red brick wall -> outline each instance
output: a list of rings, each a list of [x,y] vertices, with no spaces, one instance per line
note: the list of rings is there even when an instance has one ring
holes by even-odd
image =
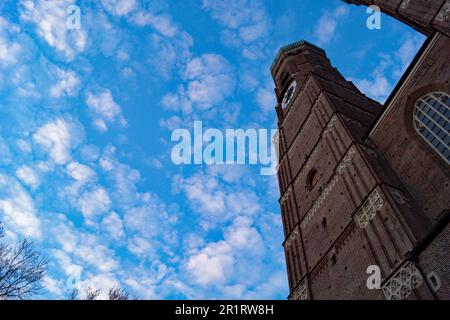
[[[433,294],[439,299],[450,300],[450,266],[449,259],[450,237],[450,225],[448,225],[425,250],[420,255],[418,259],[418,263],[426,278],[432,271],[438,276],[440,283],[440,288]]]
[[[372,133],[371,139],[383,153],[385,158],[401,180],[420,208],[432,221],[437,220],[444,210],[450,208],[450,186],[450,167],[422,138],[413,127],[413,109],[416,100],[429,92],[438,91],[444,91],[450,94],[450,87],[449,83],[450,77],[450,39],[444,36],[439,36],[433,47],[426,55],[399,92],[397,97],[392,103],[383,119]]]
[[[377,265],[381,268],[383,279],[388,279],[406,260],[408,254],[429,229],[431,220],[420,209],[425,203],[443,208],[446,204],[445,192],[424,193],[423,188],[448,178],[448,168],[427,153],[422,155],[417,149],[424,144],[411,136],[405,137],[405,133],[412,134],[405,123],[405,108],[400,104],[391,112],[387,112],[370,139],[363,141],[382,109],[380,105],[362,94],[333,68],[322,52],[304,45],[281,55],[274,70],[277,85],[278,101],[289,83],[284,80],[294,78],[301,84],[290,106],[283,111],[278,105],[280,140],[280,161],[278,173],[281,193],[280,202],[286,239],[284,243],[289,282],[291,291],[307,283],[312,299],[373,299],[384,298],[380,290],[368,290],[366,286],[367,275],[366,270],[369,265]],[[380,205],[372,220],[365,226],[360,226],[357,218],[372,200],[374,193]],[[428,64],[432,72],[448,73],[448,68],[443,66],[446,56],[436,54]],[[420,175],[437,169],[436,180],[419,181],[411,178],[405,183],[405,175]],[[310,171],[318,171],[318,183],[311,189],[307,188]],[[428,290],[418,288],[410,299],[430,297]],[[409,149],[402,149],[405,143],[412,144],[416,157],[405,158]],[[422,174],[414,161],[426,161],[430,167],[425,167]],[[434,68],[436,60],[441,62],[439,71]],[[420,77],[416,77],[416,82],[421,81]],[[439,203],[432,204],[433,199]]]
[[[366,285],[367,277],[367,266],[377,264],[361,229],[357,229],[354,225],[350,225],[337,244],[324,258],[320,266],[311,274],[310,285],[311,293],[314,299],[329,299],[333,300],[354,299],[384,299],[381,290],[369,290]],[[336,263],[332,264],[332,255],[336,255]]]

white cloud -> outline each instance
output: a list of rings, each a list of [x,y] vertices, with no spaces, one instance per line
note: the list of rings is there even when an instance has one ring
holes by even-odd
[[[63,291],[61,289],[62,285],[61,281],[55,279],[47,275],[43,279],[43,287],[48,291],[53,294],[57,296],[61,296],[63,295]]]
[[[65,186],[59,190],[58,194],[60,199],[65,203],[69,203],[72,207],[76,208],[82,212],[82,205],[84,205],[84,210],[87,210],[89,200],[86,192],[87,188],[92,187],[97,180],[97,173],[89,166],[73,161],[67,165],[66,169],[67,175],[73,179]],[[88,220],[87,223],[92,223],[92,221]],[[81,201],[82,198],[85,201],[82,203]],[[88,219],[92,217],[85,217]],[[82,195],[80,198],[80,194]]]
[[[264,245],[261,237],[259,233],[255,228],[251,226],[251,220],[248,218],[238,217],[234,222],[233,226],[225,231],[225,238],[227,242],[234,248],[240,250],[247,250],[251,251],[251,255],[262,255],[264,252]]]
[[[223,217],[222,214],[225,210],[226,206],[225,202],[226,194],[219,186],[217,180],[205,175],[198,174],[189,178],[175,177],[174,180],[174,185],[184,191],[185,195],[194,207],[205,214],[214,214]]]
[[[227,45],[240,49],[243,56],[249,59],[257,59],[265,56],[261,53],[266,49],[265,46],[269,32],[270,21],[263,1],[255,0],[203,0],[203,9],[211,13],[213,19],[217,20],[224,29],[221,35],[222,41]]]
[[[235,263],[231,248],[226,242],[211,243],[200,252],[190,257],[186,264],[186,268],[195,283],[200,285],[219,284],[219,285],[227,281],[230,277],[234,262]]]
[[[108,11],[114,15],[119,16],[124,16],[135,10],[137,6],[137,4],[136,0],[102,0],[103,5]]]
[[[125,118],[123,117],[121,108],[114,100],[110,90],[106,89],[96,94],[89,92],[86,98],[86,102],[93,114],[95,127],[96,126],[100,131],[104,132],[108,130],[107,123],[116,123],[123,127],[127,125]]]
[[[119,239],[125,236],[125,233],[123,224],[122,220],[118,214],[114,212],[113,212],[109,215],[105,216],[105,217],[102,222],[102,223],[106,230],[111,236],[111,237],[115,239]]]
[[[3,174],[0,174],[0,213],[3,214],[2,219],[7,229],[11,232],[19,234],[23,236],[34,238],[39,238],[42,236],[41,223],[38,217],[33,200],[23,187],[14,179]]]
[[[339,23],[348,16],[349,10],[347,5],[339,5],[335,10],[331,12],[327,11],[320,17],[316,26],[315,27],[315,34],[317,41],[318,45],[326,45],[335,38],[336,34],[336,30]]]
[[[156,260],[151,262],[151,266],[141,266],[130,269],[125,278],[124,282],[138,294],[138,296],[144,299],[162,299],[163,297],[159,292],[173,293],[171,286],[162,281],[168,276],[173,276],[176,271],[167,267],[165,264]]]
[[[169,130],[173,131],[173,130],[181,128],[183,124],[183,120],[180,117],[176,116],[172,116],[171,118],[165,119],[160,120],[159,125],[168,129]]]
[[[195,211],[199,213],[201,218],[200,224],[204,229],[216,228],[222,224],[233,219],[239,215],[246,216],[252,216],[259,212],[260,209],[258,196],[252,190],[246,189],[234,179],[242,179],[242,174],[240,177],[234,176],[228,172],[229,170],[217,170],[211,166],[207,172],[198,173],[186,178],[178,176],[175,176],[173,180],[173,187],[175,192],[182,191]],[[244,173],[237,169],[239,173]]]
[[[204,248],[190,256],[185,263],[185,267],[192,280],[197,284],[203,286],[213,285],[222,287],[225,283],[230,283],[236,280],[236,273],[242,271],[244,267],[252,267],[246,264],[253,257],[261,257],[264,253],[264,243],[259,233],[251,224],[251,220],[244,218],[237,218],[232,225],[225,231],[224,240],[207,244]]]
[[[67,171],[70,176],[77,181],[81,182],[85,182],[91,180],[96,177],[96,174],[94,170],[88,166],[81,164],[77,162],[71,162],[67,167]]]
[[[184,32],[179,32],[175,38],[168,38],[155,33],[151,34],[147,43],[148,47],[145,47],[148,52],[148,64],[161,76],[168,81],[172,77],[172,73],[176,70],[180,70],[186,63],[191,56],[191,48],[193,45],[193,40],[191,36]]]
[[[88,266],[101,273],[107,273],[112,272],[118,269],[119,264],[114,251],[107,246],[96,234],[90,234],[79,230],[63,215],[58,215],[53,217],[50,223],[48,232],[52,233],[52,238],[61,246],[61,250],[55,249],[54,255],[59,259],[60,265],[68,275],[80,274],[87,269]],[[76,264],[72,261],[76,259]]]
[[[219,55],[213,54],[205,54],[200,57],[192,59],[187,65],[183,74],[183,79],[188,82],[185,87],[181,86],[176,94],[170,94],[165,96],[162,101],[164,106],[169,109],[180,110],[190,114],[193,110],[200,111],[204,111],[213,108],[219,108],[225,99],[232,95],[234,90],[236,81],[230,65],[226,59]]]
[[[102,0],[102,4],[106,10],[115,16],[122,17],[127,17],[129,21],[139,26],[150,26],[166,37],[172,38],[177,34],[178,30],[177,26],[174,24],[170,15],[163,13],[154,13],[141,7],[136,0]]]
[[[16,174],[18,178],[24,182],[27,185],[33,188],[34,189],[38,187],[40,183],[38,174],[30,167],[28,166],[22,166],[16,170]]]
[[[78,205],[80,210],[86,219],[90,219],[108,212],[111,206],[112,202],[106,190],[102,187],[98,187],[90,192],[86,192],[79,198]]]
[[[80,148],[80,153],[83,160],[88,162],[92,162],[98,160],[100,153],[99,148],[95,145],[85,145]]]
[[[57,119],[49,122],[37,130],[33,135],[33,141],[37,144],[42,146],[49,154],[53,161],[57,164],[64,164],[71,159],[71,150],[81,142],[83,134],[81,128],[74,123],[58,117]]]
[[[66,11],[69,6],[75,4],[75,0],[61,0],[57,1],[35,0],[20,0],[20,16],[23,21],[31,23],[36,26],[37,34],[44,39],[46,43],[57,51],[62,53],[67,59],[72,60],[86,49],[87,43],[87,35],[83,29],[79,30],[69,30],[66,25],[68,16]]]
[[[80,277],[84,269],[80,264],[74,263],[70,252],[65,249],[52,249],[52,256],[55,260],[54,261],[58,263],[60,267],[67,277],[65,278],[69,278],[71,277],[76,278]],[[68,230],[57,228],[58,232],[63,230],[68,232]],[[77,239],[75,238],[74,242]]]
[[[152,242],[151,242],[145,238],[140,236],[134,236],[128,240],[128,244],[127,247],[130,252],[137,256],[142,258],[151,255],[155,253],[155,250],[153,246]]]
[[[173,38],[178,32],[178,28],[173,22],[170,16],[166,14],[157,15],[150,12],[146,12],[140,11],[133,15],[131,21],[138,25],[143,26],[150,25],[162,35],[169,38]]]
[[[90,275],[81,281],[78,285],[78,289],[82,292],[87,288],[94,288],[100,290],[100,293],[98,297],[99,300],[109,300],[108,295],[109,289],[116,287],[121,287],[121,284],[117,277],[114,273],[110,272],[106,272],[102,273],[98,273]]]
[[[103,244],[93,235],[88,235],[84,234],[81,238],[75,251],[76,255],[82,260],[86,262],[90,265],[95,267],[98,271],[103,272],[109,272],[114,270],[118,268],[119,264],[116,259],[114,251]]]
[[[415,34],[410,37],[406,37],[397,50],[392,54],[379,54],[377,63],[370,74],[370,77],[363,79],[356,78],[354,81],[358,88],[365,94],[383,103],[392,91],[393,85],[400,78],[407,68],[419,49],[423,41],[423,37]]]
[[[257,93],[256,100],[261,109],[264,114],[267,114],[273,111],[276,104],[276,100],[275,95],[273,91],[265,88],[260,88]]]
[[[252,300],[259,299],[272,299],[281,292],[286,292],[286,296],[289,293],[286,287],[286,283],[288,282],[287,276],[285,270],[275,270],[259,284],[252,289],[246,292],[245,295],[233,295],[236,296],[240,296],[246,299]]]
[[[12,153],[8,143],[7,143],[5,139],[3,139],[0,135],[0,154],[2,155],[0,158],[0,164],[3,165],[9,165],[12,161]]]
[[[208,109],[212,107],[218,107],[221,102],[227,97],[230,96],[234,88],[235,81],[228,62],[222,57],[218,55],[207,54],[199,58],[195,58],[188,63],[184,76],[186,80],[190,81],[187,87],[187,94],[191,102],[201,110]]]
[[[112,184],[113,189],[111,191],[112,197],[115,201],[115,203],[127,209],[134,206],[140,200],[140,196],[137,190],[136,184],[141,178],[139,171],[132,168],[127,165],[122,163],[116,158],[115,153],[116,149],[110,145],[105,150],[99,161],[100,166],[104,170]]]
[[[32,148],[29,142],[25,140],[21,139],[16,142],[16,143],[18,147],[22,152],[26,153],[30,153],[32,150]]]
[[[417,53],[424,40],[423,36],[415,34],[411,37],[406,38],[397,51],[396,50],[395,55],[400,61],[402,66],[400,70],[401,73],[405,72],[407,68]]]
[[[0,66],[4,67],[12,65],[18,63],[17,58],[22,50],[22,48],[20,44],[11,40],[6,32],[6,29],[17,35],[20,31],[20,27],[10,23],[2,17],[0,17]]]
[[[385,101],[391,90],[392,86],[387,78],[387,77],[381,75],[377,75],[371,79],[367,79],[355,80],[355,83],[360,90],[365,94],[381,102]]]
[[[50,89],[50,95],[56,98],[67,97],[74,96],[77,92],[80,85],[80,80],[74,72],[70,71],[65,71],[59,68],[54,67],[54,72],[57,79],[57,83],[53,85]]]
[[[165,204],[160,200],[158,196],[151,194],[144,194],[144,205],[135,207],[129,209],[125,212],[124,219],[125,225],[129,231],[136,232],[149,238],[160,235],[163,227],[163,223],[169,224],[172,222],[166,210]]]

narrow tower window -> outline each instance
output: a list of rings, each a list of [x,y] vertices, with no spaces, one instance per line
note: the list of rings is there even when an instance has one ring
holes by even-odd
[[[325,230],[327,226],[327,219],[324,217],[322,220],[322,226]]]
[[[416,130],[429,145],[450,165],[450,95],[440,92],[435,92],[427,95],[416,101],[414,113],[414,126]]]

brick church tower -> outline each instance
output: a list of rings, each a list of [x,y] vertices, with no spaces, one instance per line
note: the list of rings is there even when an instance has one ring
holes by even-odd
[[[450,260],[448,254],[450,243],[448,185],[450,174],[448,161],[444,153],[440,155],[430,154],[430,145],[412,129],[413,111],[404,103],[393,112],[391,105],[405,98],[411,105],[429,91],[442,92],[442,96],[434,94],[448,120],[450,113],[450,87],[448,83],[450,72],[448,65],[450,42],[445,33],[433,31],[433,25],[413,25],[429,33],[430,37],[398,87],[385,106],[368,98],[334,68],[323,50],[305,41],[296,42],[281,49],[271,68],[277,99],[279,160],[278,173],[281,207],[285,238],[284,244],[290,291],[289,299],[297,300],[316,299],[450,299]],[[367,280],[379,271],[380,287],[368,285]],[[439,56],[433,55],[435,71],[425,59],[433,51],[439,52]],[[425,79],[410,83],[415,71]],[[405,116],[411,116],[411,124],[403,124]],[[450,137],[442,138],[448,150]],[[413,24],[414,19],[408,18],[408,23]]]

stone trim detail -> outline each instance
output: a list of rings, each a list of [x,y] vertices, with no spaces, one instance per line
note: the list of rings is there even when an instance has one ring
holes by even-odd
[[[309,295],[308,288],[307,280],[304,280],[295,290],[291,295],[289,299],[290,300],[300,300],[300,301],[309,299]]]
[[[293,242],[294,242],[299,235],[299,231],[297,227],[295,227],[291,234],[289,236],[287,240],[286,241],[285,245],[286,247],[290,247]]]
[[[334,128],[336,123],[338,119],[337,115],[335,113],[331,119],[325,129],[323,133],[324,137],[325,136],[331,133]]]
[[[338,176],[335,176],[326,187],[323,191],[318,199],[315,203],[312,208],[305,217],[301,224],[301,227],[304,228],[308,223],[314,215],[320,208],[325,199],[335,186],[339,180]]]
[[[404,10],[405,9],[408,7],[410,0],[404,0],[401,4],[400,9]]]
[[[407,298],[412,293],[414,289],[418,288],[422,283],[423,279],[419,271],[412,261],[408,261],[382,286],[382,290],[385,296],[386,300],[403,300]]]
[[[450,1],[447,0],[446,2],[439,12],[435,19],[436,20],[440,22],[447,22],[450,18]]]
[[[342,163],[338,166],[338,170],[339,174],[342,174],[344,170],[348,167],[349,167],[356,155],[356,151],[353,146],[350,149],[344,158],[341,162]]]
[[[281,199],[281,202],[283,202],[287,201],[290,196],[290,195],[292,191],[292,186],[289,186],[286,190],[284,194]]]
[[[301,224],[301,228],[305,228],[308,223],[316,212],[318,211],[328,195],[333,189],[339,180],[339,175],[334,175],[334,176],[322,192],[317,200],[309,211],[306,215]],[[357,153],[355,148],[352,146],[347,153],[344,158],[339,165],[337,170],[340,175],[342,175],[346,168],[350,166]]]
[[[362,206],[356,213],[354,218],[360,228],[363,229],[368,226],[370,221],[376,217],[377,212],[381,210],[384,205],[384,201],[379,194],[378,190],[374,190],[366,201]]]

